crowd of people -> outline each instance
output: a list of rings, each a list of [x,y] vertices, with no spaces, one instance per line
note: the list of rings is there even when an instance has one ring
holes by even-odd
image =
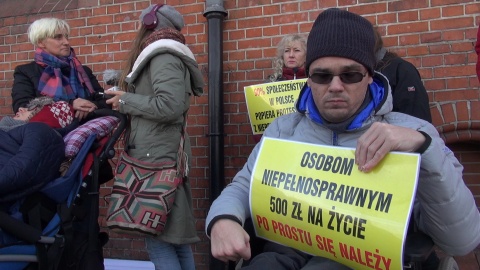
[[[356,168],[365,174],[374,170],[390,151],[421,154],[421,159],[417,191],[411,222],[430,237],[439,248],[451,255],[464,255],[480,244],[480,216],[473,197],[462,178],[462,166],[445,144],[432,124],[428,93],[415,66],[384,46],[380,29],[376,28],[365,18],[352,12],[331,8],[320,12],[308,35],[294,34],[284,36],[277,45],[277,53],[273,60],[273,74],[268,78],[269,82],[288,80],[308,79],[295,103],[296,112],[279,117],[270,124],[262,136],[254,137],[257,142],[265,138],[275,138],[301,143],[354,148]],[[203,77],[181,31],[185,25],[183,17],[173,6],[151,5],[142,11],[139,18],[140,26],[124,65],[117,90],[104,90],[90,68],[80,63],[69,41],[70,27],[64,19],[44,18],[33,21],[28,30],[28,39],[35,46],[34,61],[16,67],[11,95],[13,116],[5,116],[0,121],[0,130],[6,132],[31,122],[44,122],[58,131],[60,136],[66,135],[70,124],[84,122],[90,112],[103,108],[113,109],[129,116],[129,125],[124,142],[126,151],[130,156],[145,162],[177,161],[178,146],[184,136],[186,156],[191,156],[190,142],[184,128],[192,96],[202,95],[204,84]],[[225,262],[243,260],[243,269],[351,269],[327,258],[312,255],[277,243],[258,239],[248,227],[252,227],[249,207],[252,170],[261,150],[260,142],[252,151],[247,162],[221,194],[212,204],[206,219],[206,234],[211,242],[211,252],[214,257]],[[158,236],[145,236],[146,249],[157,270],[182,270],[196,269],[191,244],[201,241],[196,232],[190,183],[187,176],[176,191],[174,204],[164,231]],[[439,262],[434,253],[423,269],[435,269]],[[113,179],[112,168],[108,165],[102,181]],[[480,28],[475,49],[480,56]],[[480,79],[480,59],[475,68]]]

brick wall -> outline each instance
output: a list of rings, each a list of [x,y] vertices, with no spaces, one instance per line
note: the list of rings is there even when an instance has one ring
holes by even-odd
[[[480,123],[480,108],[479,85],[475,72],[476,56],[474,52],[474,44],[480,19],[480,3],[476,1],[456,0],[422,0],[386,1],[354,0],[290,1],[286,0],[266,1],[228,0],[223,3],[228,14],[224,22],[224,116],[218,116],[225,123],[225,181],[229,182],[246,160],[253,145],[243,91],[244,86],[264,81],[272,72],[271,58],[275,52],[275,46],[282,36],[289,33],[307,33],[319,12],[325,8],[337,6],[364,15],[373,23],[378,25],[384,34],[385,44],[416,65],[420,71],[429,94],[435,124],[465,165],[466,181],[477,198],[477,205],[480,205],[479,159]],[[29,24],[38,17],[53,16],[66,19],[72,27],[71,42],[82,62],[91,67],[102,82],[102,72],[108,68],[116,69],[120,68],[134,36],[139,12],[149,5],[151,1],[103,0],[25,0],[20,6],[17,0],[2,0],[0,11],[0,115],[12,114],[10,93],[14,66],[31,61],[34,47],[29,44],[25,33]],[[209,206],[208,140],[206,136],[208,129],[208,88],[206,94],[194,100],[190,113],[188,131],[191,135],[194,155],[191,176],[198,233],[203,241],[193,246],[198,269],[208,269],[208,242],[204,234],[204,219]],[[169,0],[168,4],[175,6],[185,17],[186,26],[183,32],[203,71],[207,70],[207,22],[203,15],[206,1],[196,0]],[[113,258],[138,259],[148,259],[141,238],[131,238],[111,233],[111,240],[105,250],[105,256]],[[109,194],[110,186],[106,185],[101,190],[102,197]],[[101,213],[105,213],[106,201],[101,199]]]

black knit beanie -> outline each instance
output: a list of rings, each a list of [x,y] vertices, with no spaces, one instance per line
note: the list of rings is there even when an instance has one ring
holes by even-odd
[[[321,57],[333,56],[351,59],[365,66],[371,76],[373,75],[375,63],[375,55],[374,51],[375,41],[374,30],[372,24],[366,19],[359,15],[346,11],[335,8],[331,8],[326,10],[319,14],[313,25],[308,37],[307,45],[306,64],[308,70],[312,62]]]

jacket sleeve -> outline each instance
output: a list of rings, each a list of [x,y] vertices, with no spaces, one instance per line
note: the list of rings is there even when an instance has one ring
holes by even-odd
[[[90,99],[99,109],[104,108],[111,108],[111,106],[106,104],[106,99],[104,99],[102,95],[98,95],[95,93],[104,92],[104,90],[100,84],[90,68],[86,66],[82,66],[88,76],[94,90],[94,92],[91,98]]]
[[[392,86],[393,90],[393,111],[400,112],[422,119],[429,122],[432,122],[429,104],[429,100],[427,92],[423,84],[420,74],[414,65],[407,61],[401,60],[397,67],[396,74],[396,85]]]
[[[213,202],[206,219],[206,232],[208,237],[214,222],[218,220],[218,217],[225,217],[240,222],[244,226],[246,219],[251,217],[249,200],[251,179],[252,172],[261,146],[261,141],[254,148],[249,156],[247,161],[244,166],[235,176],[232,181]],[[262,138],[266,137],[279,138],[283,135],[277,118],[266,129]],[[293,129],[287,129],[291,132]]]
[[[250,217],[249,199],[250,183],[252,171],[257,157],[260,144],[258,144],[253,150],[243,168],[237,173],[232,181],[213,202],[207,215],[205,228],[208,236],[210,231],[213,226],[214,222],[218,220],[217,217],[234,217],[232,219],[240,222],[243,227],[246,219]]]
[[[429,125],[422,129],[432,137],[432,141],[430,145],[421,157],[421,165],[417,193],[418,204],[414,211],[415,219],[418,224],[420,229],[431,236],[436,245],[448,254],[455,256],[464,255],[470,252],[480,244],[480,215],[475,203],[473,195],[464,182],[462,176],[463,167],[458,161],[451,150],[447,148],[433,126]]]
[[[34,78],[33,76],[36,72],[28,72],[27,69],[36,67],[28,63],[27,65],[21,65],[16,67],[13,74],[14,80],[11,94],[12,98],[12,108],[14,113],[18,112],[18,109],[23,106],[24,108],[29,102],[29,101],[37,97],[36,91],[37,91],[36,85],[34,84],[34,80],[40,78]]]
[[[186,86],[185,77],[186,67],[179,58],[170,54],[161,54],[154,57],[150,60],[149,66],[144,68],[143,72],[149,72],[149,76],[153,90],[154,96],[144,95],[132,93],[126,93],[120,98],[123,102],[120,106],[120,112],[142,117],[142,118],[164,122],[169,122],[177,119],[183,114],[186,102],[185,97],[185,90]],[[136,87],[145,87],[143,84]]]

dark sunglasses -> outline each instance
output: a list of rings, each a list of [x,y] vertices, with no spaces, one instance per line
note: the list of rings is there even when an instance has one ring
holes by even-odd
[[[353,72],[345,72],[338,74],[329,73],[325,72],[318,72],[314,73],[309,76],[314,83],[321,84],[328,84],[332,81],[335,76],[339,76],[340,80],[344,83],[346,84],[350,84],[357,83],[363,80],[363,79],[367,74],[368,72],[363,73],[359,72],[355,72],[351,71]]]

